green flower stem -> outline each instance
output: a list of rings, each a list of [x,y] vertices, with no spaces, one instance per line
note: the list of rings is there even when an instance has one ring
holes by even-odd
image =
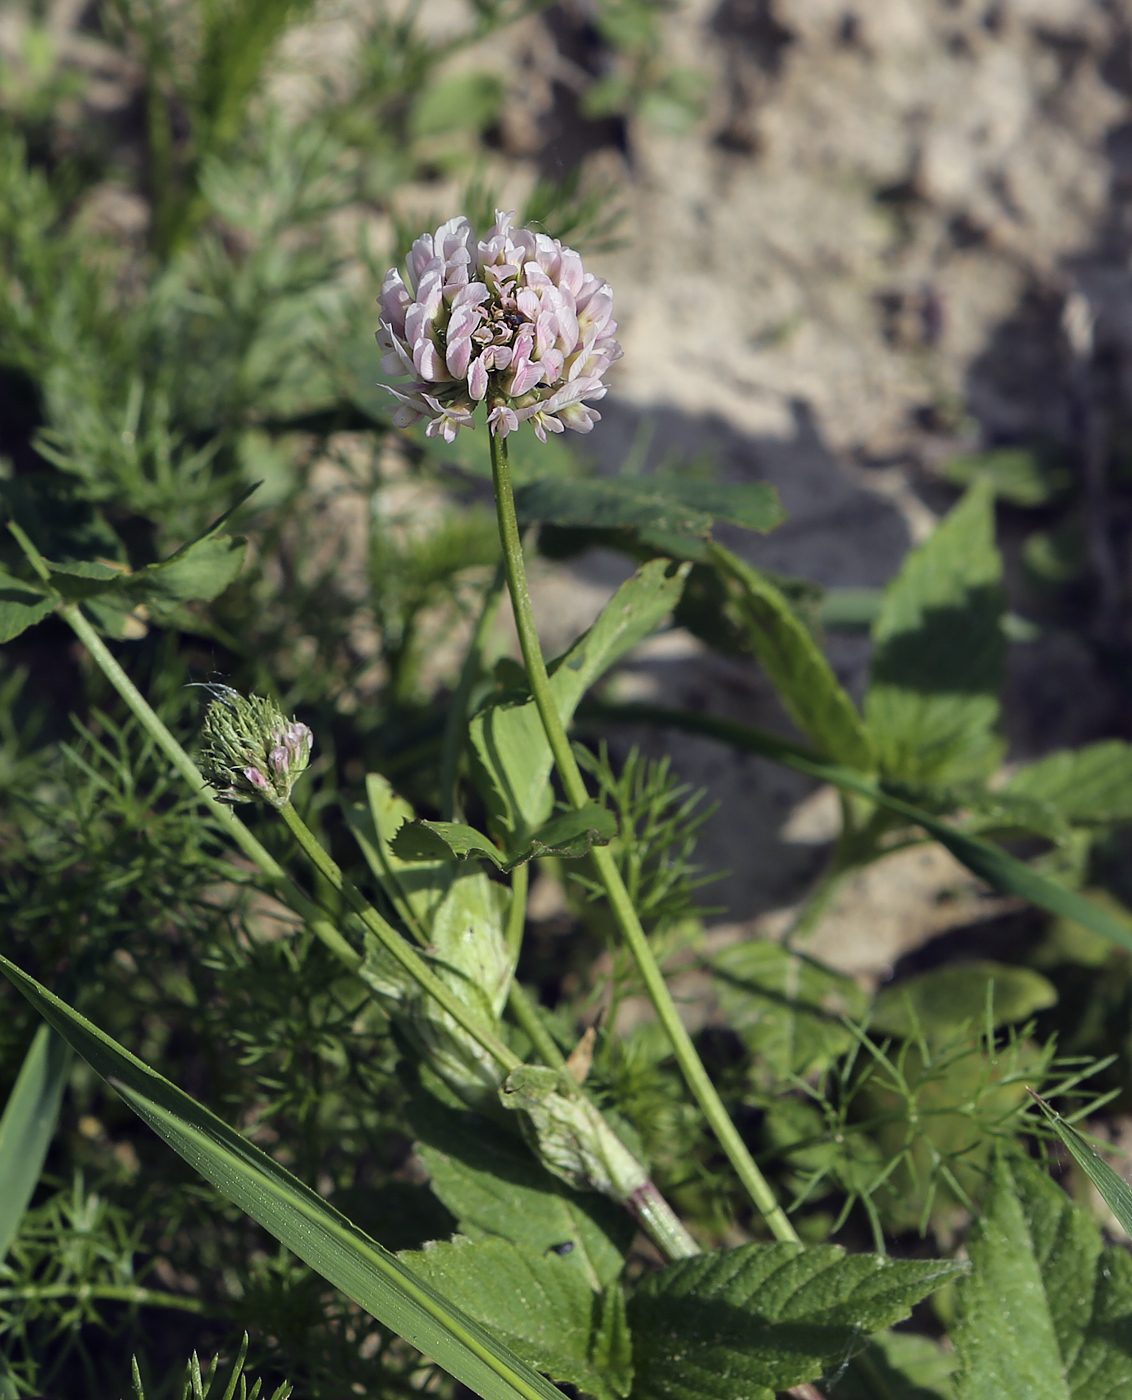
[[[525,927],[529,882],[529,863],[524,863],[515,867],[511,874],[511,899],[505,935],[507,948],[515,964],[517,964]]]
[[[702,1252],[697,1242],[686,1229],[653,1182],[650,1180],[625,1202],[631,1214],[668,1261],[673,1262],[679,1259],[695,1257]]]
[[[89,654],[169,761],[236,844],[266,877],[283,888],[290,906],[351,971],[356,972],[364,960],[243,823],[229,805],[219,802],[197,767],[138,690],[75,603],[62,605],[58,611],[83,643]],[[280,814],[318,871],[346,898],[361,920],[405,969],[508,1072],[520,1064],[518,1057],[481,1025],[430,971],[406,941],[377,914],[317,841],[290,804]],[[637,1212],[640,1222],[667,1258],[676,1259],[697,1252],[697,1247],[667,1203],[650,1198],[649,1210]],[[511,989],[512,1007],[522,1003],[530,1018],[516,1010],[518,1019],[551,1066],[563,1070],[562,1087],[579,1092],[562,1056],[516,982]],[[81,1295],[200,1310],[196,1301],[141,1288],[96,1291]],[[50,584],[50,571],[25,533],[14,525],[10,527],[39,576]],[[525,888],[516,903],[525,916]],[[80,1291],[71,1289],[50,1296],[79,1296]],[[18,1296],[31,1297],[25,1289]],[[42,1290],[34,1296],[49,1296]]]
[[[670,1042],[686,1082],[749,1195],[776,1239],[797,1242],[797,1235],[731,1121],[685,1029],[609,848],[594,846],[590,856],[616,920],[636,964],[658,1018]],[[497,513],[508,586],[528,680],[568,800],[576,808],[584,805],[590,798],[555,702],[538,636],[526,580],[525,566],[505,440],[492,435],[490,440]]]
[[[524,1031],[541,1060],[547,1065],[555,1069],[566,1072],[565,1087],[572,1078],[566,1068],[566,1059],[541,1020],[533,1000],[517,980],[513,978],[508,993],[508,1000],[511,1011],[520,1028]]]
[[[474,1015],[434,974],[406,940],[374,910],[358,889],[344,875],[340,868],[302,820],[292,804],[288,804],[278,810],[289,830],[317,870],[346,900],[352,910],[389,953],[426,993],[434,998],[446,1013],[509,1073],[521,1064],[519,1058]]]

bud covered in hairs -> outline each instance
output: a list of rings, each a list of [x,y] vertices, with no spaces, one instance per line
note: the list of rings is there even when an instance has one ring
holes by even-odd
[[[294,782],[307,768],[314,739],[308,726],[285,717],[272,701],[256,695],[245,697],[228,687],[214,685],[209,688],[214,697],[203,722],[200,765],[206,779],[217,790],[220,801],[234,803],[259,800],[280,809],[288,804]]]

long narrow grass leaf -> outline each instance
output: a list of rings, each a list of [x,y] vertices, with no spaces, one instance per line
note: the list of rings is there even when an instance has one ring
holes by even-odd
[[[959,831],[939,818],[891,793],[866,776],[825,761],[815,754],[754,727],[698,713],[659,706],[631,705],[589,705],[584,713],[601,718],[662,725],[711,737],[746,752],[751,752],[843,790],[853,791],[905,817],[928,833],[976,875],[1001,892],[1016,897],[1085,926],[1116,945],[1132,951],[1132,931],[1093,902],[1041,874],[989,841]]]
[[[1095,1187],[1126,1233],[1132,1239],[1132,1187],[1107,1164],[1090,1145],[1086,1138],[1041,1098],[1034,1094],[1036,1101],[1052,1127],[1078,1164]]]
[[[47,1024],[36,1031],[0,1120],[0,1262],[6,1256],[41,1175],[49,1146],[55,1132],[63,1089],[71,1060],[71,1051],[64,1038]]]
[[[379,1321],[402,1336],[486,1400],[560,1400],[561,1393],[547,1381],[284,1168],[2,956],[0,968],[52,1026],[128,1102],[146,1123],[217,1189],[309,1265]]]

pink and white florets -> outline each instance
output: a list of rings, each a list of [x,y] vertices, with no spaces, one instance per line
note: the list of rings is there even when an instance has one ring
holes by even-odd
[[[612,317],[612,292],[606,281],[584,271],[579,254],[546,235],[510,227],[514,215],[497,211],[495,224],[478,244],[469,221],[461,215],[415,241],[407,261],[408,285],[395,268],[385,276],[380,299],[382,317],[376,340],[384,351],[383,373],[412,376],[410,384],[389,390],[399,401],[393,421],[400,428],[427,418],[427,434],[452,442],[462,426],[473,427],[475,407],[486,400],[490,432],[503,438],[528,419],[541,440],[566,428],[588,433],[601,414],[587,404],[606,395],[603,375],[623,353],[614,336],[618,324]]]

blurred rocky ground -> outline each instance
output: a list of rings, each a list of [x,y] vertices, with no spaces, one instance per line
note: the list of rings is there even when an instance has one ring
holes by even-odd
[[[726,479],[773,481],[790,517],[773,536],[730,541],[761,566],[836,586],[879,586],[954,498],[938,469],[961,451],[1045,442],[1083,472],[1090,418],[1111,444],[1124,442],[1132,380],[1132,280],[1129,274],[1132,176],[1132,4],[1114,0],[689,0],[666,18],[669,51],[704,74],[705,115],[690,134],[670,135],[647,123],[588,123],[571,110],[568,64],[585,63],[592,30],[583,6],[554,8],[518,44],[516,71],[535,75],[518,85],[513,142],[553,173],[582,158],[597,170],[622,172],[626,246],[594,261],[616,287],[626,355],[591,448],[609,472],[632,453],[649,466],[707,450]],[[673,746],[679,770],[720,804],[702,846],[706,862],[732,871],[711,893],[740,923],[770,932],[790,917],[781,911],[821,865],[832,822],[813,819],[825,804],[790,774],[696,741],[638,735],[644,744]],[[882,975],[901,954],[942,929],[973,920],[982,906],[972,884],[941,851],[898,855],[847,888],[818,933],[814,951],[860,975]],[[1013,649],[1006,721],[1016,759],[1128,728],[1128,695],[1097,662],[1086,616],[1083,636],[1058,626]],[[772,725],[783,723],[758,674],[669,637],[635,661],[635,691]],[[841,677],[859,693],[869,657],[862,638],[830,639]],[[1103,495],[1095,504],[1103,531],[1127,532],[1126,503]],[[1017,523],[1007,508],[1002,525],[1008,557]],[[1089,563],[1101,575],[1114,564],[1102,546]],[[1025,585],[1015,576],[1015,606],[1027,609]]]

